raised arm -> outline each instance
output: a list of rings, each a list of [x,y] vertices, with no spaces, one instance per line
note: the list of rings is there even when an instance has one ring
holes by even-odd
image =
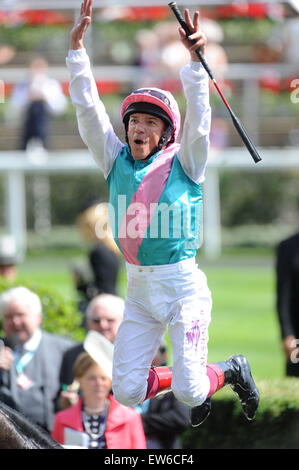
[[[76,110],[79,132],[82,139],[89,149],[91,153],[103,172],[105,177],[107,177],[112,167],[114,161],[120,149],[123,145],[115,134],[104,106],[99,96],[97,88],[91,69],[89,58],[84,47],[84,37],[87,29],[91,22],[92,8],[93,0],[85,0],[81,5],[80,16],[70,32],[70,48],[66,62],[68,68],[71,74],[70,85],[69,89],[71,98]]]
[[[85,0],[81,4],[80,15],[77,21],[71,30],[70,35],[70,49],[73,50],[83,49],[84,47],[83,43],[85,34],[91,22],[93,0]]]
[[[185,20],[188,27],[192,34],[187,38],[186,34],[183,28],[179,26],[179,32],[181,40],[183,44],[187,49],[190,53],[190,57],[192,61],[198,62],[200,61],[195,51],[200,48],[203,56],[205,56],[206,46],[207,42],[207,38],[203,31],[200,30],[199,21],[199,11],[195,11],[192,21],[190,15],[188,8],[185,11]],[[190,40],[195,42],[191,44]]]
[[[196,10],[192,20],[188,10],[185,10],[185,20],[192,34],[188,38],[194,41],[194,45],[190,43],[183,28],[179,27],[179,33],[182,43],[188,50],[190,54],[190,64],[182,68],[180,74],[187,104],[186,109],[186,113],[180,148],[178,155],[180,161],[185,172],[194,182],[199,183],[203,181],[208,155],[211,114],[211,110],[209,102],[209,83],[207,74],[200,62],[195,50],[200,47],[203,55],[205,55],[205,51],[207,39],[204,33],[200,30],[199,21],[199,12]]]

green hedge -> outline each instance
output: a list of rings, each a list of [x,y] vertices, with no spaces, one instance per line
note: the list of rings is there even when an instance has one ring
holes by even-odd
[[[60,294],[53,290],[35,283],[30,283],[20,280],[13,282],[0,277],[0,294],[7,289],[18,286],[25,286],[37,294],[40,298],[43,308],[43,317],[42,328],[46,331],[70,338],[76,341],[82,341],[85,335],[83,328],[81,326],[82,320],[82,316],[78,311],[75,303],[64,299]],[[1,320],[0,318],[0,329],[1,327]]]
[[[299,443],[298,431],[299,427],[299,378],[286,378],[273,380],[264,380],[257,383],[260,393],[260,403],[256,417],[253,421],[247,421],[243,414],[239,400],[228,386],[216,393],[212,399],[212,408],[210,416],[200,427],[187,429],[182,438],[184,448],[189,449],[299,449]]]

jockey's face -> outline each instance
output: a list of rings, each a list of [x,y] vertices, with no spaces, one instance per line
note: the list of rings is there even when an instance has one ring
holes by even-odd
[[[19,302],[15,301],[11,301],[7,308],[5,310],[3,314],[3,329],[5,333],[6,337],[15,334],[19,337],[20,343],[23,344],[31,338],[35,330],[40,326],[42,318],[41,316],[33,313],[31,313],[29,306]]]
[[[135,113],[130,116],[128,126],[128,140],[132,155],[134,159],[139,160],[146,159],[151,152],[158,144],[160,139],[164,132],[165,127],[164,121],[160,118],[149,114],[141,113]]]

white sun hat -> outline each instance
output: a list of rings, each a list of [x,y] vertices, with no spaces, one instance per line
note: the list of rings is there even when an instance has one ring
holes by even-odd
[[[83,344],[85,350],[92,358],[103,370],[110,379],[112,379],[113,350],[114,348],[113,344],[97,331],[90,330],[87,334]]]

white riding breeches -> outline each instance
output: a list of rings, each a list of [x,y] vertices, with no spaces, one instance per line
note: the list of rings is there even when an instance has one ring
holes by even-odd
[[[113,377],[112,386],[115,399],[126,406],[131,406],[141,403],[146,398],[148,373],[153,359],[160,345],[167,326],[173,353],[172,381],[171,388],[177,399],[192,407],[202,404],[207,397],[210,387],[210,383],[206,373],[208,334],[208,328],[211,317],[212,301],[205,274],[198,268],[194,257],[174,264],[153,266],[142,266],[127,264],[127,271],[128,283],[125,303],[124,318],[119,328],[114,349]]]

